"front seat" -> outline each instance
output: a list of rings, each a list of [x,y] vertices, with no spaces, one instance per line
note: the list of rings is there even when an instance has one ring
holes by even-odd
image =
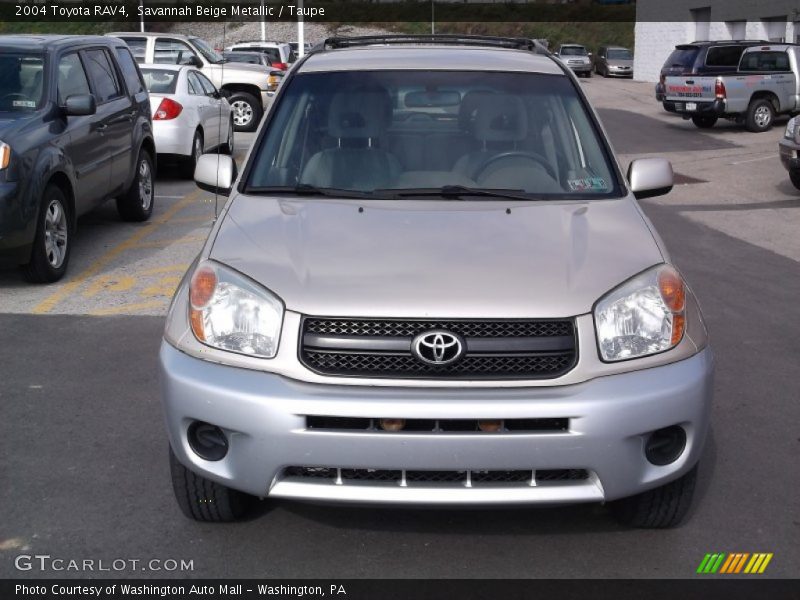
[[[369,191],[389,187],[401,171],[401,165],[395,156],[379,147],[380,141],[388,126],[392,116],[391,99],[388,93],[381,88],[355,88],[344,92],[335,93],[331,101],[328,117],[328,135],[337,139],[337,147],[320,151],[311,157],[303,170],[299,183],[325,188],[336,188]]]

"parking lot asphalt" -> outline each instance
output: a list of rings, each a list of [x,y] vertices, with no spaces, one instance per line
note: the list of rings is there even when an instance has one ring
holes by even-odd
[[[248,522],[232,525],[199,524],[186,520],[175,505],[169,482],[166,441],[158,395],[156,363],[164,312],[175,284],[199,248],[214,216],[213,198],[163,170],[158,182],[156,211],[151,223],[134,225],[119,222],[110,204],[81,219],[68,279],[54,286],[29,286],[14,270],[0,271],[0,482],[0,577],[171,576],[216,577],[692,577],[706,552],[774,552],[766,577],[800,576],[800,495],[794,482],[800,455],[800,389],[795,372],[800,361],[800,238],[800,193],[791,186],[776,154],[784,122],[767,134],[752,134],[726,122],[707,132],[662,111],[652,98],[652,85],[595,78],[581,83],[600,114],[624,166],[637,156],[665,156],[673,161],[679,183],[670,195],[641,203],[702,303],[717,361],[712,435],[701,463],[699,490],[689,521],[678,529],[663,531],[628,530],[615,524],[600,506],[502,510],[420,510],[269,503]],[[190,572],[127,568],[109,572],[16,570],[13,558],[20,554],[47,554],[62,559],[194,561]],[[244,152],[250,139],[239,135],[236,153]]]

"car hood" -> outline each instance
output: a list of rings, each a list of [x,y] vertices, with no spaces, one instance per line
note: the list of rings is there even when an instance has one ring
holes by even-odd
[[[239,196],[229,205],[209,256],[245,274],[280,296],[288,309],[306,314],[362,317],[512,318],[565,317],[588,313],[603,294],[635,274],[664,260],[654,238],[634,202],[628,199],[581,202],[532,203],[435,201],[361,201],[326,199],[285,199]]]
[[[9,143],[13,142],[10,138],[32,120],[41,117],[36,113],[26,113],[26,114],[13,117],[9,117],[9,113],[0,113],[0,140]]]

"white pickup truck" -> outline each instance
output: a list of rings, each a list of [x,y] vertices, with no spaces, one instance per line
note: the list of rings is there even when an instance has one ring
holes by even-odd
[[[712,128],[719,118],[726,118],[745,125],[748,130],[755,132],[769,131],[777,114],[794,114],[800,112],[800,45],[788,44],[766,44],[747,48],[743,54],[737,71],[732,73],[666,77],[664,109],[681,114],[686,119],[691,119],[698,128]]]

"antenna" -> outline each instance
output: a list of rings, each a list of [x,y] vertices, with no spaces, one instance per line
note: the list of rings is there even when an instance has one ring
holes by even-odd
[[[222,97],[219,97],[218,140],[221,140],[222,123]],[[218,193],[217,188],[215,188],[214,197],[214,222],[218,219]],[[219,167],[221,156],[221,144],[217,144],[217,186],[219,181]],[[226,42],[226,36],[227,22],[223,20],[223,28],[222,47],[225,48]],[[221,68],[220,83],[224,82],[225,59],[223,58]],[[231,143],[228,151],[232,160],[234,159],[234,152],[233,143]],[[233,141],[233,136],[230,137],[231,141]]]

